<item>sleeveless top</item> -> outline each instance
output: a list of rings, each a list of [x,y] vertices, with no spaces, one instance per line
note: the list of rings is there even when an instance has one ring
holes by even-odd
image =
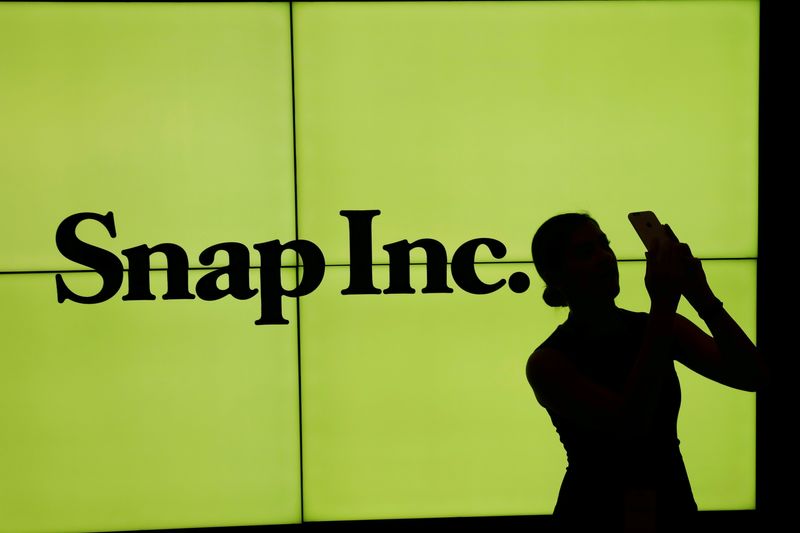
[[[622,530],[624,496],[631,488],[654,491],[659,530],[666,531],[685,523],[697,509],[679,447],[677,420],[681,399],[680,383],[671,363],[662,381],[662,389],[656,405],[651,431],[642,439],[626,444],[606,432],[584,428],[548,409],[549,414],[567,454],[568,465],[553,515],[559,523],[576,527],[590,527],[595,530],[600,526]],[[623,326],[618,333],[602,336],[592,336],[578,327],[571,316],[539,346],[557,350],[571,361],[580,373],[598,385],[621,394],[643,341],[648,314],[617,309]]]

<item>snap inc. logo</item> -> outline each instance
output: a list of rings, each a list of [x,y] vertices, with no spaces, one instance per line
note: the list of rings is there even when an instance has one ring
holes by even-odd
[[[250,250],[243,243],[223,242],[208,247],[199,254],[199,262],[206,266],[212,265],[218,252],[226,252],[228,261],[226,265],[213,268],[199,279],[192,294],[188,286],[189,260],[186,252],[179,244],[163,243],[151,246],[143,244],[120,251],[128,260],[128,291],[121,300],[156,300],[150,289],[150,256],[161,252],[167,259],[167,290],[161,297],[166,300],[199,298],[210,302],[229,296],[241,300],[247,300],[260,293],[261,316],[255,321],[256,325],[289,323],[282,311],[283,297],[299,297],[309,294],[319,286],[324,276],[325,260],[322,250],[311,241],[300,239],[284,243],[274,240],[253,244],[260,257],[259,288],[249,286]],[[435,239],[424,238],[411,242],[403,240],[382,246],[389,256],[389,286],[382,290],[374,286],[372,275],[373,258],[372,223],[380,210],[341,210],[340,215],[346,218],[349,229],[349,286],[340,291],[344,295],[411,294],[416,292],[410,282],[411,250],[417,248],[425,251],[427,281],[421,293],[453,293],[448,283],[448,257],[444,245]],[[60,273],[55,276],[58,302],[71,301],[84,304],[102,303],[115,296],[122,286],[124,269],[121,259],[112,252],[80,240],[75,232],[81,222],[93,220],[103,225],[113,239],[117,233],[113,212],[102,214],[85,212],[71,215],[61,222],[56,231],[56,246],[65,258],[91,269],[102,277],[102,287],[95,295],[85,296],[72,292]],[[506,245],[495,239],[483,237],[469,240],[455,249],[450,264],[450,274],[457,287],[471,294],[489,294],[507,285],[512,292],[523,293],[531,286],[529,276],[522,272],[514,272],[509,278],[486,283],[475,271],[475,256],[479,247],[485,246],[494,258],[501,259],[506,255]],[[303,272],[295,288],[287,289],[281,283],[281,256],[287,249],[296,252]],[[228,278],[227,288],[219,288],[218,281],[224,277]]]

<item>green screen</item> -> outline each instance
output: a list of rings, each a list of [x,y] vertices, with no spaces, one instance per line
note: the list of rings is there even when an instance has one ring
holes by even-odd
[[[629,211],[653,210],[701,257],[712,288],[752,340],[756,337],[758,67],[759,3],[754,1],[606,2],[0,3],[0,169],[6,194],[0,196],[0,295],[2,306],[0,377],[0,532],[101,531],[387,518],[550,514],[567,464],[558,435],[524,379],[526,358],[566,316],[566,310],[547,308],[530,259],[530,239],[541,222],[560,212],[587,211],[599,221],[620,261],[620,307],[647,311],[642,245],[625,217]],[[90,295],[101,288],[101,276],[59,254],[54,238],[59,222],[76,212],[115,213],[116,238],[95,221],[82,223],[77,236],[112,253],[143,244],[175,243],[187,250],[190,291],[209,269],[197,260],[202,249],[226,241],[250,246],[248,285],[261,291],[248,300],[164,300],[166,273],[151,273],[155,301],[124,301],[127,273],[120,292],[103,304],[56,303],[55,272],[72,271],[63,278],[74,291]],[[679,367],[683,399],[677,434],[700,510],[751,509],[755,507],[755,395],[723,387]],[[469,294],[447,277],[452,294],[424,294],[425,265],[411,266],[412,294],[342,295],[351,278],[348,224],[340,210],[381,210],[372,223],[374,285],[388,287],[386,243],[432,237],[444,245],[448,259],[467,240],[490,236],[508,247],[501,260],[479,248],[477,274],[488,283],[525,271],[532,285],[520,295],[505,286],[488,295]],[[322,250],[327,264],[321,286],[301,299],[282,298],[286,325],[255,325],[262,295],[255,242],[309,240]],[[281,270],[283,286],[290,289],[304,272],[286,252]],[[705,327],[684,301],[679,312]],[[154,254],[152,268],[166,267],[162,254]]]
[[[14,252],[3,256],[0,269],[11,270],[76,268],[53,247],[54,228],[68,215],[84,211],[104,213],[114,211],[119,237],[113,242],[98,224],[81,226],[83,237],[114,251],[144,243],[177,242],[188,251],[192,266],[199,266],[197,256],[204,247],[221,241],[258,242],[266,237],[288,240],[294,235],[291,60],[288,4],[147,4],[13,3],[0,5],[0,52],[3,56],[0,83],[0,157],[4,186],[15,194],[0,197],[2,225],[18,230],[0,233],[0,247]],[[153,265],[164,266],[161,256],[154,256]]]
[[[342,297],[337,289],[347,284],[345,267],[330,268],[325,284],[301,302],[305,497],[306,518],[312,520],[479,515],[550,514],[567,464],[563,448],[545,410],[538,405],[523,373],[527,356],[540,342],[540,338],[566,319],[567,309],[549,309],[536,299],[517,295],[505,287],[491,295],[445,294]],[[682,451],[699,508],[707,510],[747,509],[755,506],[755,402],[752,394],[722,387],[676,364],[681,382],[683,399],[678,428]],[[704,264],[710,284],[752,339],[755,333],[755,261],[711,261]],[[621,262],[619,307],[646,312],[650,303],[643,285],[644,262]],[[479,265],[478,274],[488,281],[506,277],[520,265]],[[419,288],[425,285],[424,266],[412,270],[412,281]],[[387,267],[375,267],[376,284],[386,286]],[[690,307],[683,303],[678,312],[702,325]],[[540,293],[544,286],[537,282],[529,292]]]
[[[508,245],[507,260],[529,261],[531,234],[544,220],[561,211],[588,210],[619,236],[614,244],[618,258],[642,258],[641,244],[624,215],[645,205],[671,224],[701,257],[756,257],[758,4],[753,2],[573,2],[301,3],[295,7],[295,60],[300,234],[320,244],[332,263],[347,262],[347,234],[331,223],[339,209],[381,209],[385,215],[376,222],[385,242],[434,236],[450,249],[475,236],[495,236]]]
[[[298,399],[296,326],[255,327],[252,322],[254,302],[223,300],[208,306],[196,301],[126,302],[115,300],[95,306],[56,303],[52,276],[47,274],[0,275],[3,349],[0,425],[3,429],[0,492],[0,530],[11,532],[38,531],[94,531],[297,522],[300,512]],[[91,290],[96,283],[94,274],[70,273],[66,280],[78,289]],[[153,276],[156,291],[164,286],[163,272]]]

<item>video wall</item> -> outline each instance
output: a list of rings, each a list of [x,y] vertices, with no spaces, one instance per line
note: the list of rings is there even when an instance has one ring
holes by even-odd
[[[542,303],[543,285],[531,263],[530,240],[541,222],[560,212],[586,211],[599,221],[620,261],[620,308],[647,311],[643,248],[626,217],[630,211],[653,210],[702,260],[712,288],[749,336],[756,340],[758,66],[759,4],[754,1],[511,2],[83,3],[3,3],[0,7],[0,249],[0,339],[0,532],[103,531],[397,518],[550,514],[567,464],[563,446],[524,377],[527,357],[568,314]],[[700,510],[753,509],[755,504],[755,395],[712,383],[677,364],[683,395],[678,437]],[[678,311],[706,328],[684,300]],[[437,254],[405,246],[426,239]]]

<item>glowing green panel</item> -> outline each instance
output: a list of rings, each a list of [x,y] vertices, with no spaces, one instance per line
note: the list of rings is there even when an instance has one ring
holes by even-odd
[[[754,257],[756,253],[758,2],[679,2],[492,2],[296,3],[294,15],[298,158],[298,186],[301,236],[319,243],[334,263],[347,262],[347,232],[334,222],[340,209],[381,209],[374,231],[386,242],[434,236],[450,249],[471,237],[492,236],[509,245],[508,259],[529,260],[530,236],[539,224],[556,212],[589,209],[613,231],[627,225],[626,212],[649,209],[673,224],[703,257]],[[632,231],[616,244],[619,257],[639,256],[640,244]]]
[[[546,412],[538,404],[523,375],[527,357],[566,316],[566,310],[548,308],[540,301],[542,286],[538,278],[526,294],[514,294],[506,287],[490,295],[475,296],[456,289],[454,294],[371,295],[345,296],[338,292],[349,284],[347,268],[329,268],[322,286],[301,303],[305,516],[308,521],[413,517],[551,514],[566,465],[566,456]],[[684,397],[679,434],[698,505],[703,509],[752,508],[754,501],[754,394],[730,390],[681,370]],[[706,270],[714,288],[748,333],[754,329],[754,262],[707,262]],[[621,306],[635,310],[648,309],[643,286],[644,263],[621,263]],[[487,282],[504,278],[516,270],[531,271],[531,265],[481,265],[477,271]],[[387,286],[387,267],[375,267],[376,287]],[[423,267],[414,267],[411,278],[419,290],[424,284]]]
[[[201,249],[221,241],[257,242],[273,239],[290,240],[294,234],[290,42],[288,4],[262,3],[3,3],[0,7],[0,118],[0,168],[5,192],[0,197],[0,226],[16,229],[0,232],[0,247],[15,253],[2,255],[1,270],[80,268],[60,255],[53,242],[57,225],[69,214],[86,211],[116,214],[118,237],[108,246],[115,251],[144,243],[176,242],[186,248],[195,266]],[[86,224],[82,234],[93,243],[106,243],[110,237],[100,225]],[[163,258],[156,256],[153,264],[163,264]]]
[[[300,522],[300,473],[296,326],[258,327],[252,323],[258,315],[257,298],[243,302],[227,298],[213,302],[189,300],[123,302],[118,298],[99,305],[56,304],[54,279],[52,274],[0,275],[0,298],[4,303],[0,331],[4,343],[0,365],[0,424],[5,438],[0,439],[0,532],[9,533],[60,531],[101,531]],[[66,283],[87,291],[96,290],[95,275],[69,274]],[[294,302],[286,301],[287,315],[295,316]],[[154,275],[163,287],[164,275]]]
[[[329,262],[347,262],[347,230],[339,209],[382,209],[374,224],[375,261],[386,262],[382,243],[431,236],[444,242],[450,254],[472,236],[494,236],[509,245],[508,259],[528,259],[530,238],[537,225],[556,212],[589,209],[607,232],[619,257],[642,257],[642,247],[624,215],[631,210],[652,209],[702,256],[755,256],[758,2],[640,2],[294,4],[300,235],[320,245]],[[291,87],[287,4],[0,4],[0,168],[7,191],[0,200],[4,270],[74,267],[55,250],[54,231],[64,216],[80,211],[115,212],[119,237],[112,239],[93,222],[82,228],[81,237],[114,251],[144,243],[175,242],[186,248],[194,265],[199,251],[219,241],[255,242],[293,238]],[[56,304],[53,275],[0,276],[3,313],[0,388],[0,427],[14,438],[0,441],[0,531],[105,530],[298,522],[300,510],[296,318],[292,301],[283,302],[290,326],[254,326],[259,300],[111,302],[98,305]],[[544,410],[537,405],[523,374],[526,357],[567,315],[542,304],[539,281],[523,296],[504,288],[494,294],[342,296],[348,270],[328,267],[323,286],[302,301],[305,520],[484,515],[551,513],[565,465],[564,452]],[[755,396],[728,390],[680,368],[684,400],[678,433],[697,500],[703,510],[754,507]],[[713,286],[735,318],[755,336],[755,263],[705,262]],[[621,307],[647,309],[643,264],[623,263]],[[532,265],[480,266],[480,274],[491,281]],[[97,275],[70,275],[69,282],[97,291]],[[386,287],[386,268],[375,268],[378,286]]]
[[[376,295],[341,295],[339,291],[348,285],[348,268],[328,268],[322,287],[301,301],[301,320],[304,457],[304,507],[306,520],[325,520],[476,515],[546,514],[552,511],[565,464],[561,445],[545,411],[538,408],[525,378],[524,365],[540,334],[558,324],[561,315],[540,303],[532,293],[517,295],[504,288],[492,295],[469,295],[457,289],[453,294]],[[516,266],[482,266],[480,272],[487,281],[506,277]],[[387,286],[387,268],[375,267],[376,286]],[[412,270],[412,282],[420,283],[421,267]]]

